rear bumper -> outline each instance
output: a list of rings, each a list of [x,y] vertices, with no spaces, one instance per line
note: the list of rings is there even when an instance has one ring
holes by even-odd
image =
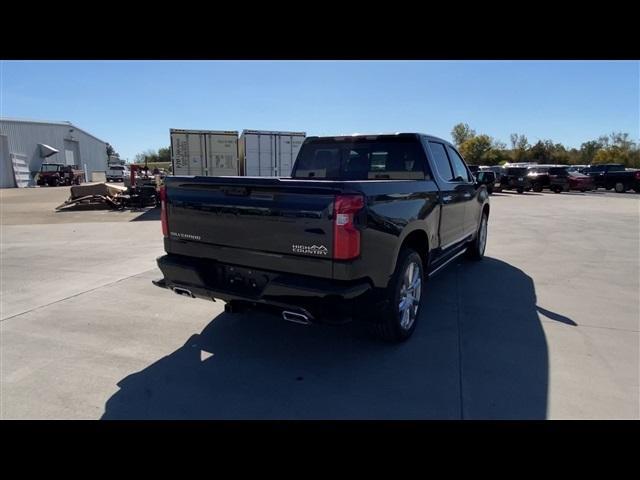
[[[557,187],[561,187],[559,188],[564,191],[569,191],[570,189],[570,184],[568,180],[563,180],[559,179],[561,180],[551,180],[549,186],[550,189],[553,189]]]
[[[296,274],[281,273],[221,263],[213,260],[170,254],[158,258],[157,262],[164,278],[160,281],[154,283],[158,286],[187,294],[194,297],[210,300],[220,299],[231,304],[249,308],[263,306],[303,313],[313,320],[340,323],[355,316],[360,312],[361,307],[371,304],[372,285],[368,280],[346,281],[339,281]]]
[[[514,190],[518,188],[530,188],[532,184],[528,179],[523,180],[519,180],[511,178],[501,180],[501,187],[506,190]]]

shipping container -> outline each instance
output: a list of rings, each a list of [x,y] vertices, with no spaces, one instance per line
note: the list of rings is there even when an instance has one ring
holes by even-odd
[[[235,176],[239,174],[238,148],[238,131],[219,131],[170,129],[172,166],[174,175],[223,176]]]
[[[240,137],[238,149],[242,175],[251,176],[265,176],[286,177],[290,176],[292,168],[298,153],[306,136],[306,132],[291,132],[244,130]]]

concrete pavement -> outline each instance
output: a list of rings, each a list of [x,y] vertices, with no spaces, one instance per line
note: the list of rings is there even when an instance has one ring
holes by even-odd
[[[361,325],[303,327],[261,314],[224,315],[223,304],[184,298],[153,286],[150,281],[159,276],[154,260],[162,251],[160,228],[154,212],[96,212],[50,213],[66,196],[61,189],[11,190],[9,202],[1,190],[2,307],[0,329],[0,418],[368,418],[372,419],[437,418],[639,418],[639,317],[640,195],[590,194],[494,194],[486,258],[478,263],[462,260],[429,281],[423,311],[414,336],[406,344],[390,346],[373,340]]]

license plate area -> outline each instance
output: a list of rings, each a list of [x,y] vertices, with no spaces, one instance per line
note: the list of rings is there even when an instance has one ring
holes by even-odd
[[[272,279],[278,275],[262,271],[257,271],[254,269],[216,263],[210,264],[203,276],[207,284],[212,287],[232,293],[237,293],[252,296],[259,296]]]

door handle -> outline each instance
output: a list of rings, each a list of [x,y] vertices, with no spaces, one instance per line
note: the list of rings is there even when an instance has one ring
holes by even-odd
[[[444,203],[448,203],[452,200],[452,196],[450,195],[446,195],[442,197],[442,199]]]

